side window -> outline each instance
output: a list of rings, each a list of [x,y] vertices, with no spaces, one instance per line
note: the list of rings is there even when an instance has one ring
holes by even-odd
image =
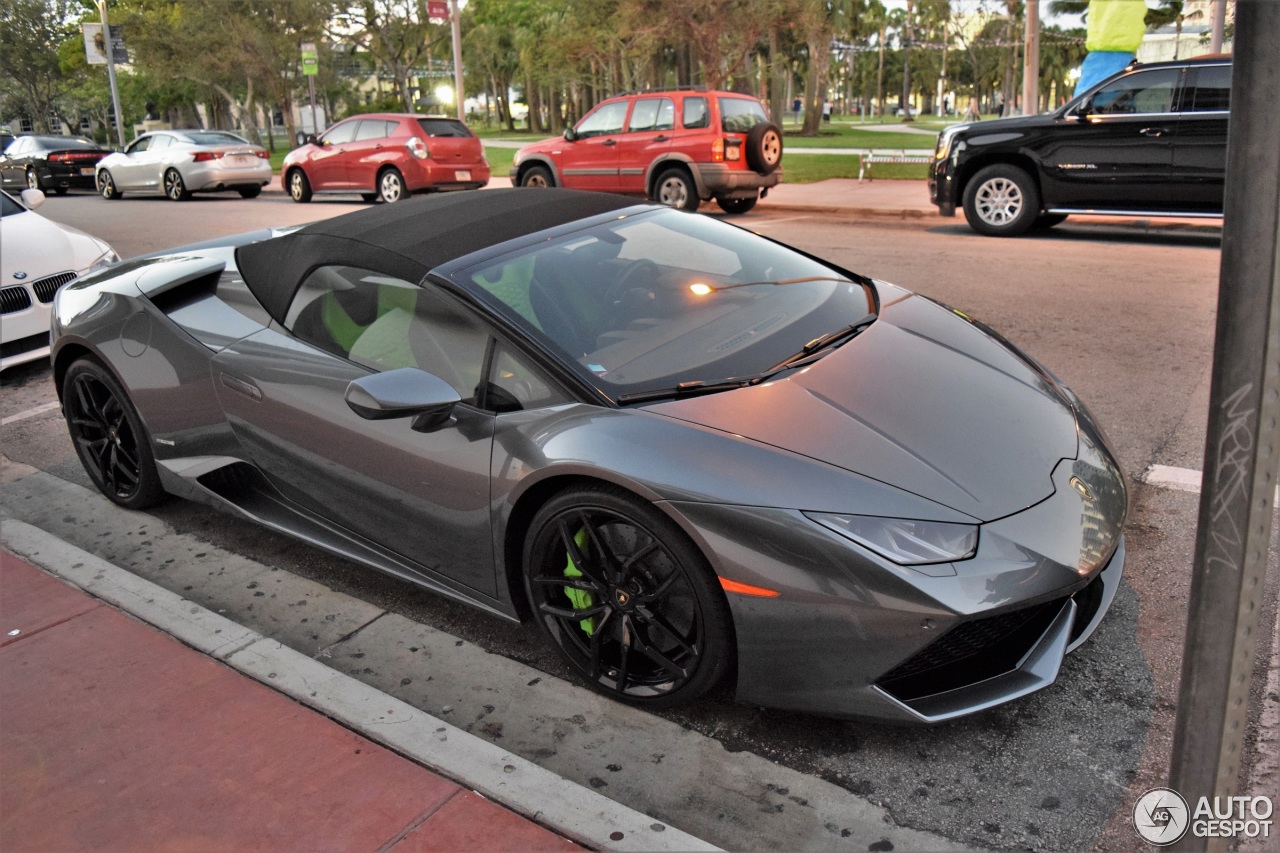
[[[152,137],[145,137],[137,140],[128,147],[125,152],[127,154],[135,154],[148,150],[151,143]]]
[[[1098,91],[1091,98],[1089,112],[1096,115],[1165,113],[1170,112],[1180,73],[1178,69],[1167,68],[1134,72],[1114,81]]]
[[[687,129],[694,129],[707,128],[709,124],[709,112],[707,99],[702,97],[685,97],[683,104],[683,127]]]
[[[173,140],[173,138],[166,135],[158,135],[151,137],[151,143],[148,150],[157,150],[169,147]]]
[[[540,408],[568,403],[570,399],[552,383],[546,379],[542,372],[531,366],[524,357],[502,344],[498,344],[495,350],[488,390],[488,406],[498,412]]]
[[[337,125],[325,133],[322,138],[322,141],[327,144],[340,144],[352,141],[355,133],[358,122],[354,121],[348,121]]]
[[[1230,107],[1231,75],[1232,67],[1227,65],[1201,67],[1195,70],[1193,101],[1189,109],[1196,112],[1217,111],[1227,111]]]
[[[582,120],[575,129],[580,137],[589,137],[616,134],[622,129],[628,106],[626,101],[606,103]]]
[[[629,132],[668,130],[674,128],[674,103],[669,99],[645,99],[637,100],[633,109],[629,125]]]
[[[388,135],[387,122],[380,120],[364,120],[359,122],[359,126],[354,137],[355,141],[371,140],[384,138]]]
[[[317,268],[304,281],[286,314],[285,325],[295,336],[324,350],[377,371],[413,367],[433,373],[451,385],[466,402],[474,402],[479,389],[490,333],[479,321],[439,292],[370,270],[343,266],[330,266]]]

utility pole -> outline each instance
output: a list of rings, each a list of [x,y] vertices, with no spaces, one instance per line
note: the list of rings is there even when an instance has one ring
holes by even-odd
[[[1022,105],[1023,115],[1034,115],[1038,113],[1038,102],[1039,88],[1038,81],[1039,59],[1039,0],[1028,0],[1026,9],[1024,63]]]
[[[100,14],[103,31],[104,45],[110,90],[112,97],[114,114],[119,144],[122,150],[125,146],[124,128],[116,77],[114,67],[114,57],[111,31],[108,23],[107,10],[107,0],[94,0]]]
[[[1216,0],[1213,7],[1212,32],[1210,53],[1216,54],[1221,52],[1224,38],[1226,11],[1227,0]]]
[[[1202,490],[1192,572],[1187,627],[1170,768],[1170,785],[1189,805],[1204,797],[1228,797],[1237,793],[1258,640],[1269,633],[1259,625],[1280,460],[1280,149],[1274,144],[1280,133],[1280,112],[1274,109],[1274,94],[1280,87],[1280,65],[1274,61],[1275,46],[1280,39],[1280,3],[1239,3],[1232,75],[1232,131],[1229,137],[1219,293]],[[1171,850],[1227,850],[1230,839],[1201,837],[1189,831]]]
[[[460,20],[457,0],[449,0],[454,71],[455,100],[458,120],[465,122],[465,109],[464,105],[465,95],[462,61]]]

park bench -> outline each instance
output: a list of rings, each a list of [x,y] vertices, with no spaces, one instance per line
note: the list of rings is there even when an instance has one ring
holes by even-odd
[[[928,164],[934,160],[932,151],[921,149],[871,149],[865,154],[860,155],[859,182],[870,173],[871,166],[876,163]]]

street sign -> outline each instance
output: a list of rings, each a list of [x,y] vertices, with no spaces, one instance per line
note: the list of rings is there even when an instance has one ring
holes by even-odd
[[[448,3],[443,0],[430,0],[427,4],[428,10],[428,17],[433,22],[443,22],[449,19],[449,12]]]
[[[87,23],[82,25],[87,61],[89,65],[107,65],[105,44],[102,32],[102,23]],[[123,64],[129,61],[123,34],[123,28],[119,26],[110,26],[113,59],[116,64]]]
[[[303,42],[300,47],[302,72],[305,76],[316,76],[318,73],[318,52],[315,43],[311,42]]]

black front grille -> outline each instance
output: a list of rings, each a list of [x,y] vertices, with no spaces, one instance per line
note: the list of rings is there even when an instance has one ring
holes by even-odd
[[[9,314],[24,310],[31,306],[30,296],[26,288],[22,286],[13,286],[0,289],[0,314]]]
[[[59,288],[72,281],[78,276],[73,272],[63,272],[34,281],[31,286],[40,302],[46,304],[51,302]]]
[[[882,689],[903,701],[907,701],[973,684],[1013,670],[1041,637],[1064,606],[1065,600],[1059,599],[1025,609],[962,623],[876,681]]]
[[[50,341],[50,333],[41,333],[0,344],[0,357],[7,358],[23,354],[49,345]]]

